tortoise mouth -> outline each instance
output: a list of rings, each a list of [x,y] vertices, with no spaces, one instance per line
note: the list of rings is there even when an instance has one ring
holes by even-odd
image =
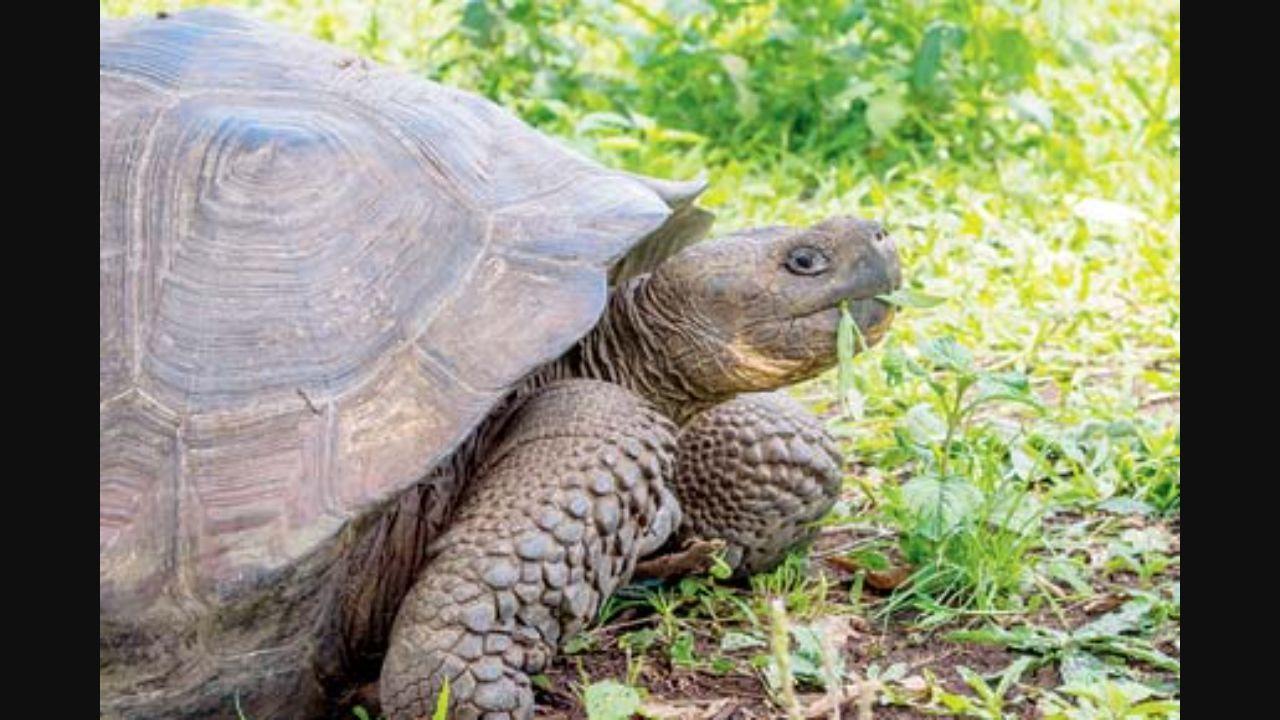
[[[895,306],[872,297],[850,299],[849,311],[859,330],[863,336],[868,346],[874,345],[884,338],[896,314]]]
[[[875,345],[885,337],[896,314],[896,307],[872,296],[866,297],[843,298],[832,304],[817,310],[797,316],[792,322],[793,326],[798,323],[807,328],[810,333],[823,338],[824,344],[829,337],[833,344],[841,318],[840,302],[848,301],[850,314],[868,347]]]

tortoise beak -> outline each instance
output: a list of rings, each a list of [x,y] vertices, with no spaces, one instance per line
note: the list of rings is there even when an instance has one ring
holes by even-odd
[[[859,246],[855,250],[857,260],[854,266],[851,279],[852,291],[848,297],[849,300],[858,301],[893,292],[902,286],[902,273],[896,243],[890,235],[877,225],[873,232],[849,240]]]
[[[876,343],[885,335],[895,315],[896,307],[875,298],[880,295],[891,293],[902,286],[903,281],[899,256],[895,240],[877,224],[871,232],[851,239],[857,258],[850,279],[851,292],[843,298],[850,301],[850,313],[869,345]]]

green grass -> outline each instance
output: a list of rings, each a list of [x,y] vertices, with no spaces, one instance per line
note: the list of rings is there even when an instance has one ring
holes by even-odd
[[[1033,705],[1047,718],[1176,717],[1179,691],[1180,341],[1180,16],[1176,3],[1130,0],[833,2],[694,0],[419,2],[412,0],[249,0],[227,3],[425,76],[484,93],[605,164],[681,179],[707,169],[713,185],[704,198],[722,231],[764,223],[809,223],[840,212],[881,219],[898,239],[908,282],[900,315],[884,344],[794,391],[825,417],[853,461],[845,497],[823,527],[845,572],[798,558],[742,590],[710,577],[614,600],[608,614],[639,606],[655,612],[652,621],[622,633],[605,621],[581,647],[626,652],[628,671],[613,680],[640,685],[653,667],[755,675],[773,692],[778,665],[789,666],[799,691],[851,692],[860,708],[876,700],[959,717],[1003,717]],[[893,657],[843,661],[841,680],[824,675],[806,631],[839,636],[831,621],[864,618],[876,634],[955,649],[1002,648],[1004,667],[979,671],[949,659],[918,667]],[[773,598],[780,598],[791,627],[791,657],[780,664],[769,649]],[[104,0],[103,17],[199,4]],[[873,590],[874,573],[897,569],[907,576],[894,590]],[[1047,682],[1027,679],[1045,666],[1054,670]],[[579,688],[608,679],[585,673]]]

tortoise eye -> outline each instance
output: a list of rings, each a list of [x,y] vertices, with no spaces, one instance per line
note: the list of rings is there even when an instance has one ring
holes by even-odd
[[[816,275],[825,272],[828,268],[830,263],[825,254],[815,248],[803,246],[791,250],[786,261],[786,268],[795,275]]]

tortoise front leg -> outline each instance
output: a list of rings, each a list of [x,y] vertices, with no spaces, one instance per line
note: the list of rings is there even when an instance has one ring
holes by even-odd
[[[427,564],[398,611],[381,677],[380,692],[384,714],[390,719],[430,718],[446,678],[450,685],[450,718],[532,718],[533,696],[528,675],[544,671],[561,642],[594,618],[601,602],[630,577],[637,558],[661,545],[679,522],[679,508],[665,484],[673,469],[675,448],[673,425],[649,406],[618,386],[595,381],[577,380],[552,384],[536,392],[519,408],[441,537],[429,547]]]
[[[828,512],[838,496],[842,478],[842,460],[834,442],[818,419],[794,400],[780,393],[745,394],[700,413],[684,427],[679,436],[676,477],[673,486],[684,516],[679,535],[683,539],[724,540],[726,561],[741,575],[767,570],[779,563],[790,549],[809,541],[815,533],[810,524]]]

